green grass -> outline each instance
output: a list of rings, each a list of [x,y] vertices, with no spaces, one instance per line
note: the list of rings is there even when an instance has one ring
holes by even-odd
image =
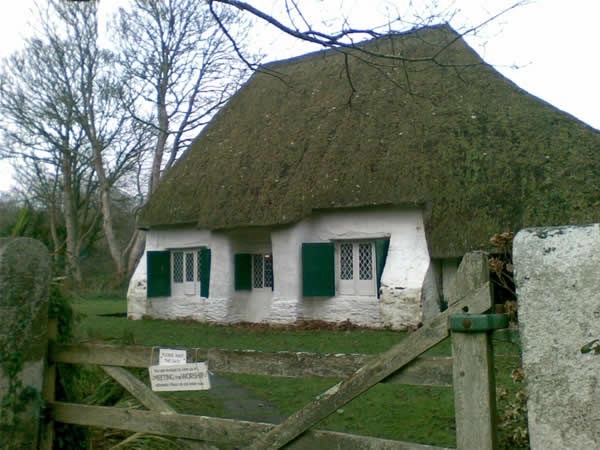
[[[250,349],[266,351],[304,351],[330,353],[378,353],[388,349],[402,339],[406,333],[392,331],[358,330],[347,331],[313,330],[308,331],[218,326],[188,321],[149,320],[131,321],[115,315],[126,313],[126,300],[100,296],[73,300],[73,306],[79,317],[75,330],[76,340],[99,340],[132,344],[233,349]],[[435,445],[455,446],[453,391],[449,388],[406,386],[380,384],[359,397],[319,424],[318,428]],[[283,415],[289,415],[335,384],[338,380],[310,378],[294,379],[244,375],[231,375],[232,380],[248,389],[257,397],[276,406]],[[169,393],[161,395],[180,412],[225,417],[223,403],[204,392],[190,393]],[[515,387],[510,378],[510,371],[518,365],[517,349],[509,343],[498,343],[495,347],[496,353],[513,355],[497,362],[497,382],[510,392],[514,392]],[[450,340],[445,340],[426,354],[442,356],[451,354]],[[139,371],[140,377],[145,378],[144,371]],[[112,314],[116,316],[104,316],[100,314]]]
[[[379,384],[340,409],[334,414],[319,424],[317,428],[421,443],[454,446],[455,442],[453,404],[453,394],[451,389],[438,387],[406,386]],[[335,384],[339,380],[310,378],[298,379],[277,379],[259,376],[236,375],[232,377],[236,382],[246,385],[260,397],[266,398],[280,409],[286,415],[292,414],[320,394]]]
[[[88,299],[80,299],[73,302],[74,308],[80,319],[76,329],[76,337],[81,340],[113,340],[146,345],[175,346],[232,349],[252,349],[266,351],[303,351],[327,353],[359,353],[374,354],[385,350],[402,339],[405,334],[401,332],[366,330],[344,331],[311,330],[299,331],[279,331],[271,329],[257,329],[241,327],[229,327],[206,324],[191,321],[157,320],[130,321],[123,317],[98,316],[101,314],[124,314],[126,310],[125,300],[94,298]]]

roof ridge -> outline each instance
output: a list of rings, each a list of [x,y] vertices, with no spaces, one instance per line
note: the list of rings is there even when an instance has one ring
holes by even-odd
[[[344,50],[352,50],[352,48],[366,46],[379,40],[388,39],[391,37],[403,37],[412,35],[418,33],[442,29],[445,29],[459,36],[459,33],[447,22],[436,24],[419,27],[414,27],[409,30],[398,32],[386,33],[376,37],[372,37],[349,45],[352,47],[327,47],[287,58],[269,61],[259,65],[257,70],[268,69],[272,66],[291,63],[321,55],[334,54]]]
[[[458,256],[466,251],[486,245],[488,237],[500,231],[530,226],[597,221],[600,168],[600,133],[554,107],[530,95],[486,64],[462,38],[445,53],[441,65],[428,61],[405,65],[396,60],[380,65],[362,64],[361,58],[351,58],[348,65],[341,53],[329,50],[331,57],[315,58],[315,52],[278,63],[279,78],[256,72],[215,116],[158,186],[141,214],[140,225],[146,227],[191,223],[205,229],[227,229],[252,226],[273,226],[298,222],[315,210],[385,205],[424,205],[427,235],[433,257]],[[454,38],[446,33],[432,33],[430,39],[400,39],[397,47],[417,57],[429,53],[437,38],[440,46]],[[430,29],[449,28],[444,24]],[[349,71],[352,85],[346,79]]]

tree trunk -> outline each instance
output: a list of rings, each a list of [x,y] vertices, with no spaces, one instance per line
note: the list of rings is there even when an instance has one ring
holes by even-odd
[[[128,259],[127,272],[128,276],[132,275],[145,249],[145,241],[146,235],[145,231],[141,230],[135,230],[135,236],[134,241],[129,251]]]
[[[152,171],[150,179],[150,195],[154,192],[159,184],[161,167],[168,137],[169,124],[169,120],[166,103],[168,74],[165,68],[163,70],[163,75],[157,95],[158,124],[159,130],[157,142],[154,153],[152,167]],[[166,66],[165,62],[162,66]]]
[[[77,211],[72,190],[72,176],[70,163],[70,159],[66,154],[63,158],[63,191],[64,213],[66,232],[66,269],[67,277],[74,281],[77,285],[81,284],[82,280],[79,258],[78,231],[78,224]]]
[[[54,267],[57,268],[58,266],[61,244],[58,234],[56,223],[57,223],[56,218],[57,211],[56,204],[54,200],[50,204],[48,209],[49,215],[49,223],[50,231],[52,239],[53,246],[52,257],[54,263]]]
[[[101,208],[103,215],[103,229],[111,256],[115,264],[117,279],[121,280],[125,274],[123,258],[118,240],[114,231],[112,212],[112,208],[110,196],[110,190],[108,186],[103,186],[101,189]]]
[[[110,184],[107,179],[102,158],[102,149],[100,144],[92,134],[90,137],[92,142],[94,167],[100,186],[100,191],[101,209],[103,216],[102,224],[104,235],[108,245],[110,253],[116,268],[116,277],[117,281],[121,281],[125,275],[124,260],[120,246],[114,230],[112,211],[112,203],[110,195]]]

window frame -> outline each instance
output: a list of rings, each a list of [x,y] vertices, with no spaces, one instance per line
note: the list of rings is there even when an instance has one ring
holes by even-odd
[[[377,260],[375,240],[369,239],[347,239],[347,240],[335,240],[335,256],[334,260],[335,280],[335,288],[336,296],[348,296],[377,297],[378,293],[378,281]],[[370,277],[365,279],[363,269],[364,259],[362,249],[365,245],[369,245],[369,251]],[[348,245],[351,245],[352,252],[350,261],[346,260],[346,263],[342,260],[347,252]],[[353,278],[348,278],[348,268],[351,272]]]
[[[234,253],[234,289],[237,291],[274,291],[274,271],[273,256],[271,252],[253,253]],[[271,262],[270,275],[270,285],[268,285],[267,278],[268,271],[266,270],[269,258]],[[257,285],[257,278],[259,267],[261,271],[260,276],[260,286]]]
[[[274,276],[273,257],[271,253],[253,253],[251,260],[251,290],[274,290]],[[270,280],[267,276],[268,273],[267,266],[270,259]],[[257,286],[258,271],[260,267],[260,286]]]
[[[184,248],[173,248],[169,250],[170,256],[170,272],[171,296],[202,297],[208,297],[209,294],[208,287],[210,279],[210,264],[211,262],[210,249],[203,247],[188,247]],[[181,253],[181,275],[176,277],[176,255]],[[190,256],[192,256],[192,265],[191,269],[189,268],[190,260]],[[194,278],[190,280],[190,275]]]

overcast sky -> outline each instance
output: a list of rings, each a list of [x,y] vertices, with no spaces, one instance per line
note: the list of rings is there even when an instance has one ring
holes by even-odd
[[[600,88],[600,61],[597,48],[600,43],[600,28],[597,23],[600,16],[600,0],[537,0],[516,8],[484,28],[475,36],[468,37],[467,41],[485,60],[524,89],[600,130]],[[416,7],[423,15],[428,13],[427,5],[440,4],[440,9],[457,12],[451,23],[457,30],[478,23],[514,3],[506,0],[412,0],[412,10],[408,6],[410,0],[299,0],[309,21],[318,25],[335,27],[343,18],[354,27],[371,27],[385,24],[389,16],[409,17]],[[0,56],[5,56],[23,46],[23,39],[32,29],[29,25],[33,0],[21,0],[3,3],[0,18]],[[282,59],[312,51],[317,48],[282,35],[262,24],[252,32],[251,45],[267,54],[266,60]],[[100,0],[101,13],[106,17],[127,0]],[[10,187],[10,169],[6,163],[0,162],[0,191]],[[269,12],[277,12],[283,0],[273,1],[261,0],[249,2],[261,7],[267,6]]]

